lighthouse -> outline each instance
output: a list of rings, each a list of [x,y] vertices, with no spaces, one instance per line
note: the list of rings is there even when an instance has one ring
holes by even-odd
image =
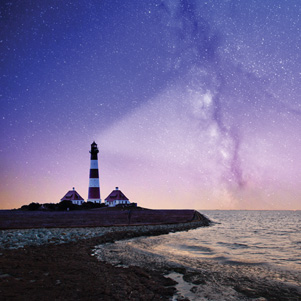
[[[99,184],[98,160],[98,155],[99,151],[97,147],[97,144],[93,141],[90,152],[91,156],[90,170],[89,181],[89,186],[88,197],[87,202],[100,203],[101,203],[100,193]]]

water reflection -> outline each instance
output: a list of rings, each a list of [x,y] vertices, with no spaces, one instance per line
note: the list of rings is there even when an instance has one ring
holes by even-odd
[[[120,266],[136,265],[153,269],[185,270],[183,279],[188,281],[190,277],[195,277],[193,281],[199,285],[191,287],[181,288],[188,294],[194,289],[194,300],[199,300],[207,295],[211,297],[216,295],[216,300],[241,300],[240,292],[254,290],[265,287],[266,292],[272,292],[280,288],[281,294],[289,289],[296,291],[301,285],[300,266],[301,262],[300,253],[300,245],[293,240],[288,238],[294,235],[300,221],[300,212],[292,213],[277,213],[278,222],[271,212],[206,212],[208,217],[212,220],[217,220],[222,223],[208,228],[203,228],[153,237],[143,237],[125,241],[119,241],[113,244],[101,245],[96,248],[95,255],[101,260]],[[176,275],[179,279],[183,276]],[[283,235],[286,231],[289,235]],[[281,287],[278,281],[282,281]],[[235,218],[237,222],[233,225]],[[301,292],[296,294],[301,296]],[[237,289],[233,290],[234,285]]]

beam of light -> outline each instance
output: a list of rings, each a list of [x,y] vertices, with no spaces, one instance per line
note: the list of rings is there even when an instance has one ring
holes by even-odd
[[[214,207],[242,208],[267,207],[273,195],[275,208],[279,208],[283,193],[276,191],[279,181],[270,174],[274,171],[280,172],[277,160],[285,160],[282,154],[272,148],[278,144],[277,139],[284,137],[289,145],[292,140],[286,135],[291,125],[286,129],[275,128],[269,121],[273,119],[282,124],[283,120],[279,114],[283,108],[280,103],[271,98],[261,79],[235,62],[221,55],[219,51],[221,44],[219,32],[213,29],[200,14],[196,6],[187,1],[162,1],[161,16],[166,25],[166,34],[170,39],[170,51],[172,59],[168,66],[174,73],[174,77],[158,95],[99,135],[99,142],[104,145],[103,150],[105,157],[113,153],[124,158],[123,171],[126,177],[143,177],[146,183],[157,183],[148,187],[153,190],[160,190],[164,199],[174,199],[168,204],[175,204],[187,199],[206,207],[206,198]],[[292,179],[290,198],[296,200],[296,192],[294,171],[282,176]],[[168,192],[176,190],[177,196],[170,196]],[[265,138],[268,144],[262,144]],[[298,156],[294,151],[291,156]],[[198,190],[200,197],[195,196]]]

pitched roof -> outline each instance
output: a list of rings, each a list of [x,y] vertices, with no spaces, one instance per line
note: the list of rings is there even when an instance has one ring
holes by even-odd
[[[129,200],[118,188],[117,186],[116,189],[112,191],[109,195],[109,196],[104,200],[108,202],[118,200]]]
[[[68,191],[65,196],[61,199],[61,201],[65,201],[68,200],[66,201],[79,200],[85,200],[75,191],[74,187],[73,190]]]

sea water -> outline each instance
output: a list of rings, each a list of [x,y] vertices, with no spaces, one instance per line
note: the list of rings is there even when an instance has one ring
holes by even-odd
[[[176,254],[182,253],[189,257],[217,260],[225,263],[230,262],[241,264],[268,264],[290,269],[301,270],[301,211],[223,211],[217,210],[213,211],[199,211],[215,223],[210,228],[200,228],[193,231],[170,234],[162,243],[161,248],[168,249]]]
[[[297,296],[301,296],[300,288],[301,284],[301,211],[223,211],[219,210],[209,211],[199,210],[214,223],[209,227],[204,227],[192,230],[151,237],[142,237],[97,247],[95,253],[99,259],[107,261],[118,266],[136,265],[158,269],[168,266],[176,270],[183,267],[187,270],[195,272],[198,278],[189,280],[200,285],[188,285],[183,275],[173,272],[168,275],[179,283],[177,287],[181,294],[191,300],[242,300],[242,295],[235,289],[236,283],[240,283],[240,287],[245,287],[249,290],[263,286],[268,283],[270,291],[273,286],[277,289],[282,285],[286,285],[285,290],[298,290]],[[206,280],[203,284],[202,279]]]

